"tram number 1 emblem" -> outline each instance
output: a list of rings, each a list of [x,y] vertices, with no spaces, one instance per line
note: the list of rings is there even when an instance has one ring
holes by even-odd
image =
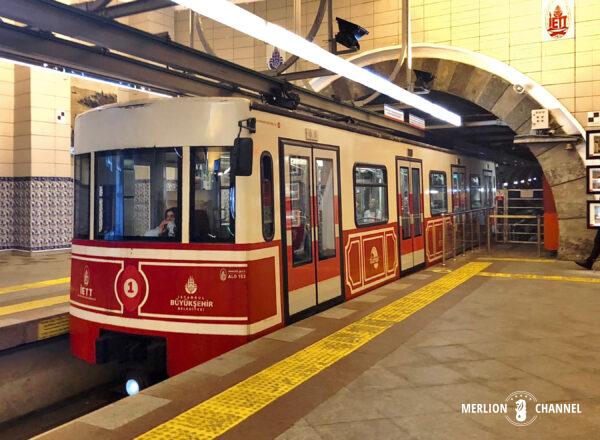
[[[132,278],[129,278],[125,280],[124,284],[123,289],[125,293],[128,298],[133,298],[138,294],[139,290],[139,286],[136,280]]]

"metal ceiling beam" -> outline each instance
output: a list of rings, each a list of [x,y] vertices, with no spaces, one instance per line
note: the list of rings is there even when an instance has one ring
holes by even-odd
[[[320,69],[315,69],[303,71],[286,73],[278,75],[277,76],[282,79],[289,81],[304,79],[315,78],[319,77],[337,75],[329,70],[322,68],[318,68]]]
[[[177,5],[169,0],[138,0],[132,2],[109,6],[95,12],[105,17],[112,18],[114,19],[152,11]]]
[[[507,125],[506,123],[498,119],[492,119],[494,120],[480,121],[476,121],[468,122],[463,120],[463,125],[459,128],[468,127],[488,127],[486,126],[506,127]],[[437,124],[435,125],[426,126],[428,130],[445,129],[451,129],[458,128],[450,124]],[[464,119],[468,119],[468,116],[465,116]]]
[[[127,81],[173,94],[211,96],[231,96],[236,94],[235,90],[226,88],[217,84],[190,77],[173,71],[144,63],[125,57],[100,51],[96,48],[81,45],[24,28],[6,24],[0,22],[0,56],[29,64],[38,64],[42,61],[97,75],[107,79]]]
[[[176,43],[166,41],[150,34],[127,26],[107,18],[98,16],[52,0],[1,0],[0,5],[0,16],[15,20],[35,28],[58,33],[139,58],[201,75],[231,85],[252,90],[265,95],[280,95],[284,93],[293,93],[299,98],[301,105],[402,135],[408,135],[418,139],[423,137],[423,133],[412,127],[393,121],[375,113],[356,108],[283,81],[260,73]]]
[[[373,111],[380,112],[384,112],[384,106],[386,105],[395,109],[399,110],[403,110],[412,109],[413,107],[409,105],[402,103],[400,103],[396,102],[398,103],[382,104],[369,104],[362,107],[363,109],[367,109]]]

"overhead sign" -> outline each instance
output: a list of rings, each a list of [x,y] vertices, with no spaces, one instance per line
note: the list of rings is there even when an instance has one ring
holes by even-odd
[[[384,116],[397,121],[401,122],[405,122],[405,117],[404,112],[384,103]]]
[[[574,0],[542,0],[542,41],[549,41],[574,38],[575,34],[575,21]]]
[[[411,125],[415,127],[423,130],[426,128],[426,124],[425,119],[424,119],[412,114],[409,114],[409,125]]]

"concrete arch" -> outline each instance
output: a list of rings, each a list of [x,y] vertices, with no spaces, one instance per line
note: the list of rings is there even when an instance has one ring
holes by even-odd
[[[530,134],[531,110],[541,108],[549,109],[552,127],[557,135],[585,136],[585,130],[563,105],[543,87],[530,78],[504,63],[482,54],[456,47],[428,44],[417,44],[412,47],[413,68],[429,72],[434,75],[433,89],[454,95],[474,103],[489,111],[507,124],[516,134]],[[594,232],[587,229],[586,202],[585,146],[583,140],[573,149],[565,149],[567,143],[529,144],[530,149],[539,162],[551,188],[556,204],[559,227],[559,258],[570,259],[579,258],[589,253]],[[401,50],[400,46],[392,46],[359,54],[349,59],[356,64],[370,68],[385,77],[392,71]],[[316,91],[342,99],[351,99],[368,93],[368,88],[336,76],[314,79],[310,84]],[[516,84],[523,86],[524,92],[519,93],[512,87]]]

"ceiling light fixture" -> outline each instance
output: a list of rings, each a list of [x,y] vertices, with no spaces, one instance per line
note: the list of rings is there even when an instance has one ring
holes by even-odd
[[[375,74],[327,51],[315,44],[310,42],[294,33],[267,21],[226,0],[173,0],[179,4],[185,6],[198,13],[215,21],[244,33],[254,38],[284,50],[315,64],[394,99],[418,109],[455,126],[462,126],[461,116],[410,92]]]

